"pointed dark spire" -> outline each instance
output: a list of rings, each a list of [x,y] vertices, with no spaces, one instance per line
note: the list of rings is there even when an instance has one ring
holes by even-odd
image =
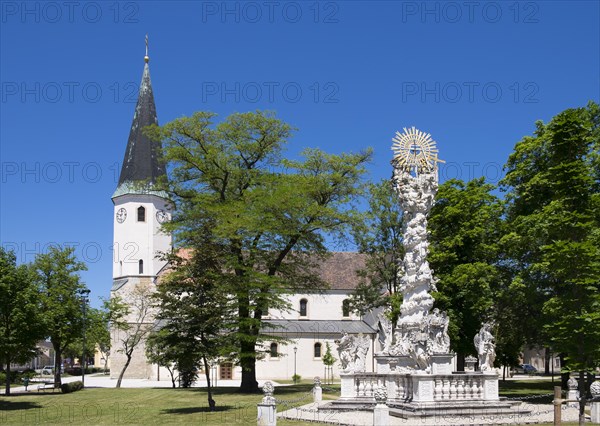
[[[146,36],[146,52],[144,69],[137,102],[120,175],[117,190],[113,196],[121,195],[125,193],[142,192],[133,188],[143,182],[152,183],[156,182],[157,178],[166,174],[164,165],[161,161],[162,149],[160,141],[152,141],[143,133],[142,129],[147,126],[158,123],[149,70],[148,41]]]

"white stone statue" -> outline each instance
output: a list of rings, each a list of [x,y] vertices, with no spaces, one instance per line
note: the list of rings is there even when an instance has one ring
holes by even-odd
[[[487,372],[494,371],[493,365],[495,358],[495,339],[491,332],[492,324],[488,322],[482,324],[480,331],[474,336],[474,343],[478,354],[479,362],[479,367],[482,372]]]
[[[354,338],[348,335],[348,333],[344,332],[342,337],[340,340],[336,340],[338,354],[342,369],[342,371],[346,372],[350,369],[353,359],[352,361],[353,356],[352,356],[354,345]]]
[[[370,340],[369,336],[360,334],[357,339],[357,343],[355,355],[354,372],[366,372],[366,360],[370,344]]]
[[[366,371],[366,359],[370,344],[370,338],[361,333],[357,336],[349,335],[344,331],[343,336],[340,340],[335,340],[343,373],[354,373]]]
[[[380,329],[383,335],[383,347],[381,352],[386,355],[388,354],[393,342],[393,326],[392,322],[389,317],[391,310],[387,308],[378,314],[379,322]]]
[[[432,344],[432,349],[433,353],[448,353],[450,350],[450,339],[448,334],[449,318],[445,312],[440,312],[438,308],[435,308],[428,318],[429,326],[430,340]]]
[[[404,211],[404,236],[403,243],[405,250],[403,275],[400,279],[400,287],[404,297],[401,307],[401,322],[406,323],[418,322],[431,310],[434,300],[428,292],[435,290],[435,281],[426,258],[429,244],[427,240],[427,215],[432,206],[437,189],[437,170],[413,176],[409,171],[402,169],[394,169],[393,182],[399,197],[400,204]]]
[[[392,182],[398,195],[400,204],[403,210],[403,244],[405,251],[402,271],[399,271],[400,287],[403,297],[400,317],[396,326],[395,343],[388,349],[391,355],[409,357],[413,363],[413,370],[424,372],[431,372],[431,358],[434,353],[449,353],[450,341],[448,335],[448,317],[437,309],[430,313],[435,299],[429,293],[436,290],[436,280],[427,260],[428,248],[427,217],[433,205],[438,186],[438,162],[436,146],[430,135],[413,127],[401,133],[397,132],[392,149],[395,153],[393,162],[394,170]]]

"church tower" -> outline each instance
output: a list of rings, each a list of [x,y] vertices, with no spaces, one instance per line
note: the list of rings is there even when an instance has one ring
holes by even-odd
[[[114,206],[113,221],[114,236],[113,243],[113,284],[111,290],[111,297],[120,296],[122,300],[130,305],[130,314],[126,321],[149,327],[155,322],[152,314],[141,317],[136,302],[136,289],[145,288],[154,291],[157,277],[167,263],[156,256],[163,252],[168,252],[171,248],[172,239],[170,234],[162,231],[161,225],[171,217],[171,204],[166,193],[156,189],[156,184],[159,180],[167,178],[165,167],[162,161],[162,149],[160,141],[152,141],[143,132],[144,127],[158,123],[149,69],[148,42],[146,36],[146,50],[145,63],[137,101],[117,187],[112,197]],[[124,376],[128,378],[151,378],[155,374],[144,354],[144,342],[140,342]],[[125,363],[125,356],[118,351],[126,334],[114,328],[111,332],[112,348],[110,359],[112,377],[118,376]]]
[[[166,192],[153,190],[154,185],[158,179],[167,179],[164,165],[161,161],[161,141],[151,141],[142,131],[144,127],[158,123],[149,69],[149,58],[146,51],[145,62],[139,94],[120,174],[117,188],[112,197],[114,205],[114,235],[113,278],[115,286],[126,279],[144,277],[155,278],[166,263],[156,257],[157,253],[169,251],[171,244],[171,236],[161,231],[161,226],[170,216],[170,205]]]

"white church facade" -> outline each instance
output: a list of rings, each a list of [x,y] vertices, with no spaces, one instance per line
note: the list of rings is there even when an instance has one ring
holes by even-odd
[[[142,131],[145,126],[158,123],[149,70],[149,59],[146,54],[141,85],[117,188],[113,195],[114,259],[111,297],[120,296],[126,301],[132,290],[140,284],[155,288],[168,265],[156,255],[170,250],[173,238],[161,230],[161,224],[170,219],[172,208],[166,193],[152,190],[152,184],[166,177],[166,170],[160,161],[161,151],[160,142],[150,140]],[[324,375],[325,367],[322,359],[329,344],[332,355],[338,359],[335,341],[341,338],[343,333],[369,335],[371,345],[366,364],[366,372],[375,371],[373,354],[380,348],[377,339],[377,321],[371,316],[360,318],[349,311],[347,299],[358,283],[357,270],[364,266],[364,257],[357,253],[336,252],[320,266],[321,277],[330,287],[319,293],[289,293],[290,312],[271,309],[264,319],[264,333],[289,338],[287,345],[279,340],[265,341],[259,349],[264,355],[256,364],[257,379],[291,379],[295,373],[306,379]],[[140,344],[134,351],[132,360],[125,374],[126,378],[170,380],[167,370],[147,362],[144,345]],[[118,352],[120,337],[118,330],[112,330],[111,377],[117,378],[125,361],[124,355]],[[241,368],[225,362],[214,367],[213,375],[216,380],[241,379]],[[151,315],[144,318],[144,323],[149,327],[155,320]],[[332,367],[334,376],[339,377],[339,362]],[[129,322],[136,321],[132,315]]]

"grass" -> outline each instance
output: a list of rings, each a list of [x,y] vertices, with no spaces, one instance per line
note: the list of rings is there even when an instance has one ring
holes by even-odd
[[[540,395],[540,397],[530,400],[531,403],[548,404],[552,402],[553,398],[554,386],[560,386],[560,380],[557,380],[553,383],[550,378],[546,379],[535,379],[515,380],[499,381],[499,393],[501,397],[515,398],[532,397],[530,396]]]
[[[0,399],[0,424],[98,424],[102,425],[123,424],[192,424],[213,425],[256,424],[257,404],[262,400],[262,394],[238,394],[236,388],[216,388],[213,397],[217,403],[217,411],[211,413],[208,408],[206,390],[202,388],[183,389],[157,388],[124,388],[120,389],[108,388],[87,388],[72,394],[46,393],[34,391],[24,394],[14,394]],[[286,408],[303,405],[312,401],[312,384],[302,384],[294,386],[277,387],[274,395],[281,400],[292,401]],[[307,425],[315,423],[308,423],[278,419],[278,425]],[[324,398],[336,398],[335,394],[324,393]],[[278,410],[284,410],[283,405],[279,405]]]
[[[248,425],[256,423],[257,409],[256,405],[262,398],[262,394],[239,394],[236,387],[224,388],[215,388],[214,397],[217,403],[217,412],[209,412],[205,388],[180,389],[160,388],[89,388],[70,394],[36,392],[32,387],[29,393],[0,398],[0,425],[43,424],[141,424],[145,425],[156,424]],[[553,382],[549,380],[524,380],[500,382],[500,395],[513,398],[553,393],[553,385],[559,385],[558,381]],[[277,387],[275,391],[276,398],[291,403],[278,405],[278,411],[312,402],[312,380],[297,385]],[[323,391],[323,399],[336,399],[339,395],[339,384],[323,386],[328,388],[334,388],[337,392]],[[278,425],[287,426],[314,425],[314,423],[278,419]],[[553,399],[550,395],[528,401],[534,404],[549,404]]]

